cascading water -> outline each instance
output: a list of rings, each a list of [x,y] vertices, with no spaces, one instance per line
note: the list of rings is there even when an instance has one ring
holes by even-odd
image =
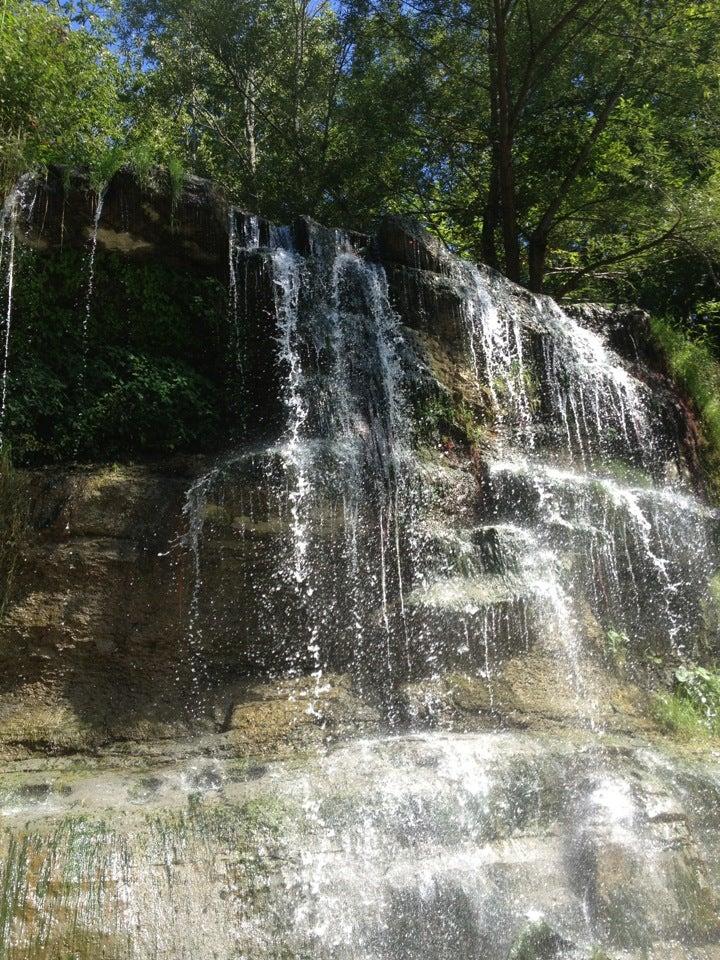
[[[412,422],[413,360],[381,266],[365,261],[342,233],[318,232],[301,255],[286,233],[274,234],[267,252],[277,324],[276,347],[286,427],[277,442],[229,462],[192,488],[225,503],[234,484],[249,485],[248,472],[266,486],[263,521],[282,531],[271,579],[249,577],[249,594],[260,609],[261,630],[283,654],[271,670],[316,681],[290,695],[308,698],[307,712],[325,729],[328,699],[338,673],[348,668],[359,690],[374,691],[392,725],[444,714],[443,676],[458,668],[484,687],[488,721],[503,724],[507,666],[543,650],[568,690],[566,710],[597,735],[607,723],[598,649],[607,630],[682,660],[703,617],[703,591],[717,567],[711,542],[715,513],[691,493],[662,481],[667,462],[679,463],[683,454],[650,426],[662,403],[595,334],[546,299],[518,301],[513,290],[467,265],[455,265],[472,367],[480,389],[486,389],[496,438],[488,447],[481,502],[470,524],[437,506],[443,484],[458,508],[467,496],[464,474],[420,455]],[[544,935],[557,956],[582,956],[603,938],[605,908],[591,887],[563,892],[564,937],[545,934],[544,922],[557,908],[516,879],[509,907],[497,907],[502,888],[488,878],[485,847],[494,830],[513,832],[507,818],[509,782],[517,776],[523,815],[543,818],[543,805],[559,803],[569,811],[561,850],[545,855],[581,865],[589,846],[611,841],[661,889],[660,841],[650,835],[626,777],[598,743],[576,754],[567,744],[551,759],[537,742],[449,734],[422,734],[412,765],[432,768],[432,777],[406,774],[403,740],[367,740],[351,755],[330,755],[301,779],[297,841],[303,852],[283,875],[293,933],[283,935],[294,950],[320,957],[506,957]],[[352,825],[334,807],[339,783],[353,783]],[[244,246],[255,255],[262,248],[255,222]],[[253,933],[267,951],[266,930]],[[437,686],[411,697],[428,680]],[[192,617],[201,615],[195,590]]]
[[[107,187],[107,185],[99,189],[95,197],[91,231],[90,230],[89,249],[87,256],[86,281],[82,314],[82,322],[80,342],[81,348],[81,359],[78,387],[79,397],[84,398],[86,390],[86,380],[89,344],[89,329],[92,310],[95,281],[96,258],[100,225]],[[77,459],[80,443],[80,434],[75,439],[74,455]]]
[[[3,279],[2,320],[0,349],[2,357],[2,368],[0,384],[0,447],[2,446],[7,402],[11,339],[11,329],[16,262],[16,235],[20,218],[31,218],[35,196],[31,178],[25,178],[20,180],[7,197],[0,215],[0,275]]]
[[[708,584],[715,565],[709,534],[713,513],[687,493],[661,481],[682,457],[663,434],[662,402],[611,352],[599,334],[581,326],[548,298],[530,299],[467,263],[454,268],[464,288],[464,312],[474,369],[490,391],[500,457],[489,459],[486,486],[490,512],[500,523],[494,530],[502,542],[506,523],[524,528],[532,561],[523,563],[523,589],[544,609],[550,631],[565,638],[565,650],[580,700],[592,703],[579,661],[584,656],[580,612],[589,610],[602,630],[619,630],[636,643],[663,644],[680,660],[699,625],[705,595],[697,583]],[[517,546],[509,540],[506,549],[512,554]]]
[[[15,259],[15,236],[17,213],[17,197],[12,195],[8,203],[9,209],[4,212],[2,233],[0,237],[0,269],[5,269],[5,307],[3,321],[3,334],[2,355],[3,359],[2,376],[2,383],[0,397],[0,443],[5,418],[7,391],[13,298]]]
[[[681,452],[650,422],[663,423],[662,403],[591,330],[582,326],[547,298],[532,298],[468,264],[452,263],[452,277],[461,298],[470,362],[480,389],[486,389],[497,437],[486,458],[482,521],[470,529],[436,513],[438,475],[451,476],[441,463],[432,472],[417,454],[408,397],[412,390],[407,347],[382,268],[360,257],[345,234],[314,228],[305,255],[295,250],[289,232],[265,229],[268,246],[263,249],[258,218],[247,217],[231,235],[231,301],[237,303],[241,259],[264,250],[277,320],[276,351],[286,423],[284,435],[264,451],[264,482],[288,534],[279,551],[273,587],[254,586],[265,631],[281,639],[285,667],[302,674],[309,663],[318,682],[325,671],[354,664],[358,682],[383,687],[388,716],[398,716],[393,691],[408,681],[447,669],[448,658],[491,678],[507,651],[538,637],[562,662],[580,712],[592,726],[598,723],[593,675],[599,637],[609,630],[682,659],[702,618],[705,595],[696,583],[697,572],[707,584],[715,570],[708,528],[715,515],[691,495],[662,482],[663,470],[682,461]],[[227,481],[227,470],[213,472],[214,483]],[[449,639],[459,629],[464,640]]]
[[[95,279],[95,265],[99,231],[105,197],[106,187],[102,187],[98,192],[96,196],[89,250],[87,264],[87,281],[83,317],[82,336],[81,340],[83,353],[83,369],[86,363],[86,357],[88,346],[88,329],[91,313]]]
[[[270,503],[266,504],[287,534],[279,548],[271,586],[264,580],[254,588],[264,632],[274,636],[286,670],[300,675],[309,667],[316,681],[316,692],[327,666],[353,661],[360,673],[381,674],[383,683],[392,683],[397,655],[395,640],[396,620],[404,621],[403,565],[407,562],[404,527],[410,507],[410,452],[412,430],[403,398],[398,350],[401,338],[398,318],[390,306],[383,269],[360,258],[346,235],[324,231],[313,239],[314,251],[306,258],[297,252],[287,231],[271,230],[265,253],[277,323],[275,346],[286,426],[280,437],[248,458],[233,458],[192,490],[246,484],[243,471],[260,469]],[[231,237],[235,252],[256,253],[259,230],[255,222]],[[190,496],[187,508],[193,530],[202,528]],[[238,261],[231,272],[231,301],[237,297],[237,272],[242,266]],[[376,663],[376,643],[382,652],[383,666]],[[334,537],[333,527],[343,530],[338,542]]]

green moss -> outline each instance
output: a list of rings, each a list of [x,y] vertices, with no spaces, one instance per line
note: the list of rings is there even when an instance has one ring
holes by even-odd
[[[233,521],[234,517],[230,510],[224,506],[218,504],[210,503],[205,506],[204,514],[206,522],[210,524],[218,530],[228,530],[232,528]]]
[[[185,841],[192,837],[201,838],[203,842],[213,841],[232,850],[240,846],[255,851],[260,840],[278,838],[299,813],[291,805],[270,794],[241,803],[209,800],[199,793],[189,795],[187,807],[180,811],[167,811],[147,816],[147,822],[154,834],[172,844],[178,839]]]
[[[508,955],[508,960],[554,960],[566,944],[552,929],[544,920],[529,925],[522,932]]]
[[[653,479],[647,472],[635,466],[619,460],[610,460],[604,464],[603,469],[612,479],[615,479],[626,485],[637,487],[648,487],[653,485]]]
[[[717,573],[710,579],[708,587],[710,597],[718,612],[720,612],[720,573]]]
[[[464,400],[439,393],[417,401],[415,405],[415,417],[418,440],[422,443],[434,443],[443,442],[458,443],[469,448],[482,446],[487,440],[488,435],[487,428],[479,422],[475,413]]]
[[[625,665],[627,658],[630,645],[630,640],[628,636],[625,632],[608,629],[605,636],[605,652],[608,659],[617,666],[621,667]]]
[[[693,654],[696,658],[708,657],[712,655],[717,645],[717,641],[720,634],[720,574],[716,574],[709,579],[705,594],[701,599],[702,628],[696,636]]]
[[[669,865],[668,879],[671,884],[679,910],[684,918],[684,927],[692,932],[693,937],[708,942],[717,942],[717,938],[720,933],[720,901],[717,895],[701,881],[694,863],[684,858],[673,858]]]
[[[541,394],[541,385],[537,373],[528,365],[521,365],[518,360],[513,360],[506,374],[500,377],[495,378],[493,382],[493,390],[501,406],[506,406],[512,402],[513,396],[518,390],[522,391],[531,409],[535,410],[539,409]]]
[[[708,344],[698,339],[694,339],[667,321],[659,318],[653,318],[651,322],[654,335],[664,350],[671,374],[680,386],[685,390],[698,412],[708,446],[707,457],[708,465],[716,492],[720,495],[720,365]]]

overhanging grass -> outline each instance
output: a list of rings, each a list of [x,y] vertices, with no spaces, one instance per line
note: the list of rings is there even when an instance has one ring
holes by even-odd
[[[653,333],[665,352],[670,371],[676,381],[685,391],[697,409],[708,445],[707,455],[708,465],[713,474],[713,480],[716,490],[720,491],[720,365],[708,344],[691,336],[664,319],[653,318],[651,322]]]

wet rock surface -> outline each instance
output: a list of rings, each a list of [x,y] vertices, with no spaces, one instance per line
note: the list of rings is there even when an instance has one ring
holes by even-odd
[[[37,179],[33,185],[32,200],[20,225],[21,238],[37,248],[51,251],[66,246],[86,247],[92,235],[96,215],[98,219],[97,244],[99,248],[137,259],[155,258],[176,266],[186,267],[226,276],[229,206],[212,183],[199,178],[187,177],[174,187],[164,175],[144,183],[127,171],[120,170],[103,186],[94,185],[81,173],[52,168],[46,177]]]
[[[75,956],[149,957],[457,957],[606,957],[677,956],[713,959],[718,943],[718,837],[712,831],[720,789],[719,763],[614,738],[600,744],[585,735],[424,733],[401,737],[355,740],[349,745],[297,752],[287,761],[264,762],[201,756],[145,770],[93,772],[74,765],[52,773],[14,773],[4,778],[0,808],[4,821],[4,945],[8,958],[58,956],[68,945]]]

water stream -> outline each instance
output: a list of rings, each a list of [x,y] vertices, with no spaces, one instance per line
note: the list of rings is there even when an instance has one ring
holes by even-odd
[[[31,219],[35,196],[32,179],[28,177],[20,180],[9,194],[0,213],[0,278],[2,278],[2,296],[0,303],[2,310],[2,320],[0,350],[2,357],[2,369],[0,383],[0,447],[2,447],[4,423],[6,415],[11,343],[11,330],[16,263],[16,235],[21,218],[27,220]]]
[[[397,693],[406,682],[441,675],[453,664],[490,680],[513,650],[548,649],[570,684],[577,707],[591,728],[600,728],[593,666],[609,633],[681,662],[694,651],[716,565],[713,540],[715,513],[680,481],[684,455],[666,424],[664,404],[596,332],[583,326],[548,298],[534,298],[467,263],[452,263],[452,279],[461,303],[468,363],[480,391],[487,391],[493,438],[485,454],[481,510],[471,504],[472,520],[452,503],[472,498],[473,477],[419,447],[413,411],[418,376],[400,317],[391,305],[384,268],[358,254],[347,234],[315,228],[306,253],[298,252],[289,230],[268,230],[264,248],[258,218],[246,218],[231,234],[231,301],[237,304],[242,258],[263,256],[270,275],[276,323],[275,348],[285,422],[281,435],[252,458],[252,472],[260,468],[266,504],[280,532],[272,581],[247,573],[263,629],[283,652],[279,665],[300,675],[309,669],[319,684],[326,671],[351,668],[358,684],[380,689],[389,718],[401,716]],[[206,496],[218,485],[247,485],[248,459],[234,458],[199,483]],[[192,510],[188,500],[191,529],[201,531],[202,518]],[[199,585],[192,603],[201,604]],[[202,550],[196,535],[194,556]]]

